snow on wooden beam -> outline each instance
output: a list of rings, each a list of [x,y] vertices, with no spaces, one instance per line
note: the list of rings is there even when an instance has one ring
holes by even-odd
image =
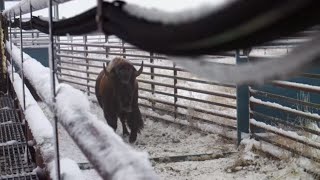
[[[36,90],[39,95],[51,108],[56,110],[60,124],[65,128],[71,137],[79,147],[87,158],[103,179],[134,179],[151,180],[158,179],[153,169],[146,153],[137,151],[133,149],[128,145],[105,123],[98,120],[96,116],[90,112],[89,100],[85,94],[79,90],[77,90],[70,86],[62,83],[57,85],[57,89],[56,106],[54,107],[52,100],[50,81],[50,72],[49,68],[44,67],[36,60],[24,53],[24,72],[25,76]],[[13,46],[12,53],[12,57],[18,66],[21,66],[20,51],[17,47]],[[9,53],[10,51],[9,42],[7,42],[6,47]]]
[[[34,11],[35,11],[43,9],[48,7],[48,0],[22,0],[16,5],[9,9],[3,11],[2,15],[9,17],[9,15],[10,13],[12,18],[15,13],[16,16],[20,14],[20,9],[21,7],[21,12],[22,16],[24,14],[30,13],[30,3],[32,7],[33,12]],[[70,1],[71,0],[53,0],[53,5],[62,3]]]

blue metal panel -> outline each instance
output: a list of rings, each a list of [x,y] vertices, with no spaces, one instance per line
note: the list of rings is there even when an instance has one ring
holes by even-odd
[[[299,90],[287,88],[279,87],[268,84],[263,86],[252,88],[254,89],[274,94],[292,98],[301,100],[302,101],[306,101],[317,104],[320,104],[320,94],[316,93],[306,92]],[[300,118],[295,115],[271,108],[261,105],[255,105],[250,108],[256,112],[264,114],[268,116],[278,118],[288,122],[292,122],[296,124],[303,124],[309,119]],[[284,101],[280,99],[270,98],[263,96],[257,95],[253,96],[264,101],[274,102],[294,109],[316,113],[320,114],[320,109],[316,107],[307,107],[300,104],[295,104]],[[300,83],[317,86],[320,86],[320,79],[316,79],[303,77],[296,77],[287,81],[293,82]],[[320,68],[314,68],[306,72],[310,73],[315,74],[320,74]],[[268,124],[277,125],[269,121],[259,117],[254,117],[256,120],[264,122]]]
[[[49,67],[48,60],[48,48],[24,48],[24,52],[31,56],[33,58],[39,61],[43,66],[48,67]]]

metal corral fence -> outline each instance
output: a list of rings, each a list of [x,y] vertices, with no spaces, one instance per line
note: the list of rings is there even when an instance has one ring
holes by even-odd
[[[91,36],[61,37],[56,39],[57,74],[60,81],[69,83],[87,92],[89,96],[95,97],[94,92],[95,80],[98,74],[102,69],[102,64],[109,61],[114,57],[120,56],[129,60],[138,68],[144,60],[144,73],[138,77],[139,83],[139,103],[144,115],[151,117],[194,127],[205,131],[217,133],[229,138],[235,138],[238,126],[238,140],[241,141],[241,132],[250,133],[252,137],[280,147],[291,152],[320,162],[319,150],[320,146],[319,111],[320,104],[319,87],[320,70],[316,67],[287,81],[275,81],[263,86],[240,86],[236,88],[235,85],[214,82],[196,77],[182,68],[177,66],[166,57],[150,52],[144,52],[114,37],[107,37],[100,35]],[[319,30],[316,28],[288,37],[253,48],[249,56],[247,51],[237,51],[215,56],[208,56],[207,59],[212,63],[226,63],[230,65],[255,61],[262,57],[267,60],[269,56],[280,56],[287,53],[298,44],[308,40],[308,36]],[[27,40],[22,43],[33,42]]]
[[[85,91],[90,95],[94,95],[94,89],[96,77],[102,69],[102,64],[110,60],[114,57],[119,56],[130,60],[137,68],[141,65],[141,61],[144,61],[144,72],[138,77],[139,87],[139,101],[140,107],[145,107],[143,113],[149,117],[158,118],[180,124],[188,125],[212,132],[213,131],[231,138],[235,138],[236,122],[236,97],[234,85],[217,83],[202,79],[197,78],[180,67],[177,66],[165,57],[157,54],[142,51],[114,37],[104,38],[107,41],[103,43],[92,43],[87,40],[92,38],[85,36],[81,39],[75,36],[73,42],[69,42],[61,41],[57,43],[58,69],[59,80],[73,84]],[[228,57],[228,60],[234,63],[234,57]],[[223,57],[212,57],[218,60]]]
[[[257,139],[262,141],[267,142],[282,148],[294,154],[303,156],[318,162],[320,162],[320,115],[320,80],[320,67],[314,67],[286,81],[274,81],[263,86],[251,86],[246,89],[249,95],[249,100],[250,108],[248,113],[250,120],[250,131],[252,136]],[[301,33],[296,36],[289,37],[278,41],[286,42],[291,46],[278,46],[262,47],[259,51],[264,51],[263,56],[273,55],[280,56],[286,54],[293,47],[301,42],[308,40],[307,36],[317,31],[320,28],[315,28],[311,30]],[[241,60],[246,61],[254,60],[249,57]],[[246,114],[248,112],[241,112]]]

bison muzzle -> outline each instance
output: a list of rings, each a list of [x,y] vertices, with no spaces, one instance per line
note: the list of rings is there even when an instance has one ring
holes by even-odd
[[[143,127],[143,122],[140,111],[138,105],[138,83],[136,77],[142,73],[143,67],[143,60],[139,70],[137,71],[132,64],[128,61],[122,58],[114,58],[111,62],[107,64],[107,69],[103,63],[103,69],[98,76],[96,80],[96,84],[95,89],[97,99],[99,103],[103,110],[105,118],[110,126],[116,131],[117,127],[117,119],[119,118],[122,123],[123,131],[123,135],[129,135],[126,125],[127,124],[131,130],[129,140],[130,144],[136,141],[137,135]]]

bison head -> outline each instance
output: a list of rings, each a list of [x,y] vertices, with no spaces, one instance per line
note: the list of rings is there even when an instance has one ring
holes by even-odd
[[[126,61],[123,61],[123,63],[119,63],[116,67],[111,68],[108,72],[105,66],[104,67],[105,74],[113,79],[114,85],[115,86],[117,95],[118,103],[120,110],[126,112],[132,112],[134,103],[134,97],[137,92],[136,77],[137,77],[142,73],[143,69],[143,60],[140,69],[137,71],[132,64]]]

